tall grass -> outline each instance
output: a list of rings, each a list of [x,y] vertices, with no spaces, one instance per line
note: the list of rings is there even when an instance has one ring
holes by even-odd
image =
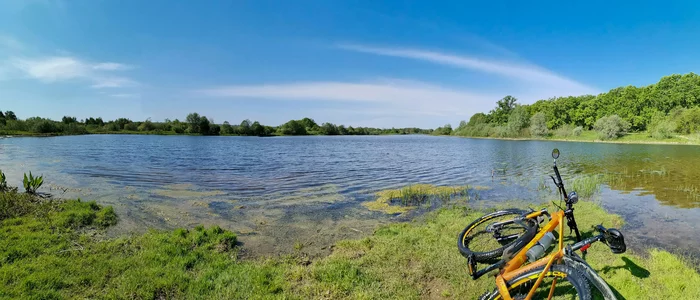
[[[470,201],[471,199],[480,197],[479,189],[483,189],[483,187],[461,186],[437,186],[426,184],[409,185],[398,189],[384,190],[376,193],[376,200],[363,203],[364,206],[373,211],[381,211],[390,214],[403,213],[409,211],[418,206],[425,204],[430,204],[437,202],[444,204],[457,200]]]

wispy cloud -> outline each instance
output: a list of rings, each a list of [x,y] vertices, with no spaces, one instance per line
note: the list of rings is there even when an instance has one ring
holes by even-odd
[[[596,89],[557,74],[548,70],[535,65],[501,61],[488,60],[470,56],[462,56],[439,52],[408,48],[399,48],[379,47],[351,44],[339,44],[338,47],[342,49],[371,54],[412,59],[417,60],[464,69],[499,75],[514,79],[520,81],[538,84],[544,86],[555,87],[558,91],[568,93],[567,95],[597,93]]]
[[[105,62],[103,63],[99,63],[92,66],[93,69],[98,70],[116,71],[129,70],[134,68],[133,66],[119,63],[109,62]]]
[[[10,36],[2,35],[0,35],[0,48],[4,48],[12,50],[21,50],[25,48],[25,45],[16,39]]]
[[[91,82],[91,87],[96,88],[113,88],[133,86],[139,85],[137,82],[129,78],[121,76],[112,76],[110,72],[127,70],[133,68],[129,65],[111,62],[93,63],[70,56],[49,56],[50,57],[14,58],[10,58],[10,65],[26,76],[40,81],[48,83],[71,80],[85,80]]]
[[[286,84],[240,85],[218,87],[197,91],[198,93],[209,96],[236,98],[253,98],[304,101],[356,102],[377,104],[396,109],[404,109],[409,108],[427,115],[446,114],[452,114],[457,110],[464,109],[470,106],[479,106],[487,100],[495,99],[493,95],[478,94],[467,91],[446,88],[415,81],[395,80],[383,80],[378,82],[341,82],[327,81],[290,83]]]
[[[139,98],[140,96],[139,94],[127,93],[120,93],[116,94],[109,94],[110,97],[121,98]]]
[[[135,81],[128,78],[122,77],[105,77],[101,78],[97,77],[92,79],[95,83],[90,87],[95,88],[113,88],[128,87],[139,86],[138,82]]]

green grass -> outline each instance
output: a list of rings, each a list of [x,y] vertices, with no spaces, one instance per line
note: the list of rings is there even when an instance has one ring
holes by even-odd
[[[297,255],[254,260],[238,260],[235,234],[218,227],[154,231],[145,234],[116,238],[104,238],[100,232],[117,221],[113,211],[90,202],[44,200],[7,192],[0,199],[3,214],[0,220],[0,298],[39,299],[85,298],[186,299],[406,299],[437,298],[472,299],[494,288],[493,278],[487,276],[475,281],[470,279],[466,270],[466,262],[456,249],[455,237],[465,226],[485,212],[464,207],[439,209],[414,222],[382,226],[365,239],[339,241],[331,255],[310,262]],[[690,298],[700,293],[700,277],[688,261],[660,250],[652,250],[647,253],[613,255],[605,245],[596,244],[589,250],[588,261],[619,293],[622,299],[643,299]],[[609,227],[620,227],[624,220],[606,212],[594,203],[582,201],[576,207],[577,220],[581,229],[589,233],[592,225],[601,223]]]
[[[375,200],[362,203],[367,209],[374,211],[380,211],[389,214],[405,213],[413,209],[422,204],[431,203],[434,201],[438,201],[444,204],[454,200],[460,200],[469,201],[470,199],[479,197],[479,190],[487,188],[479,186],[474,187],[466,186],[436,186],[428,184],[416,184],[407,186],[397,189],[390,189],[377,192]]]

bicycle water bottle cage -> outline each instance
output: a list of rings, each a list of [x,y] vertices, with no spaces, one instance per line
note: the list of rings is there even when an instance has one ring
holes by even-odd
[[[604,234],[605,242],[609,247],[614,254],[621,254],[626,252],[626,245],[624,239],[624,237],[620,231],[616,229],[607,229]]]

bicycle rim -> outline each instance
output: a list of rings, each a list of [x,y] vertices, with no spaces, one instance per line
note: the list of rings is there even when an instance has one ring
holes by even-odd
[[[575,299],[584,300],[591,300],[590,288],[587,281],[576,269],[563,265],[553,265],[546,274],[542,282],[535,291],[535,293],[532,299],[548,299],[550,292],[554,293],[551,299],[562,299],[571,300]],[[512,298],[518,300],[525,299],[544,269],[544,266],[524,273],[517,276],[508,282],[509,290]],[[502,297],[495,291],[491,299],[502,299]],[[554,291],[551,290],[554,285]]]

